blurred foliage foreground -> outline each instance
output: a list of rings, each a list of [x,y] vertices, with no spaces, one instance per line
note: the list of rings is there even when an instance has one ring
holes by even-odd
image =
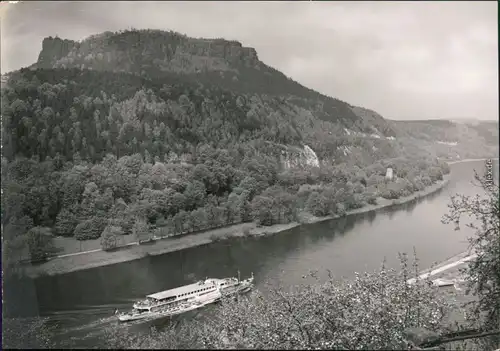
[[[441,295],[431,281],[418,280],[416,284],[408,285],[407,280],[418,273],[416,261],[414,262],[414,275],[405,255],[401,255],[401,270],[381,269],[372,273],[357,274],[352,280],[336,280],[330,273],[328,281],[301,285],[291,289],[275,288],[266,293],[256,290],[246,297],[235,300],[221,301],[214,314],[203,313],[202,318],[185,319],[162,330],[153,329],[145,333],[131,333],[126,325],[116,325],[106,329],[101,347],[119,349],[139,348],[152,349],[202,348],[309,349],[399,349],[405,345],[404,332],[409,327],[422,327],[438,333],[450,330],[444,322],[451,311],[452,303]],[[41,321],[31,322],[33,329],[15,320],[10,320],[4,324],[3,341],[5,348],[37,347],[58,347],[50,344],[49,337],[50,332]],[[20,335],[19,327],[24,331]]]

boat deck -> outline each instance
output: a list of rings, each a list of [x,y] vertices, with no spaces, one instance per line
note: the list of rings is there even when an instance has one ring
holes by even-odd
[[[160,292],[148,295],[147,294],[147,298],[151,298],[157,300],[161,300],[170,297],[175,296],[179,297],[196,292],[201,292],[205,290],[212,289],[216,286],[214,281],[207,282],[205,281],[187,285],[180,287]]]

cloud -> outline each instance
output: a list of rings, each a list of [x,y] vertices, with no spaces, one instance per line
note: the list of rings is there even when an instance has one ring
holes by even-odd
[[[36,61],[43,37],[53,35],[76,40],[108,30],[113,31],[131,27],[173,30],[195,37],[222,37],[241,41],[243,45],[256,48],[260,59],[307,86],[350,103],[374,109],[387,118],[398,119],[431,118],[465,118],[498,119],[498,57],[497,2],[359,2],[101,2],[23,2],[10,7],[2,15],[2,72],[31,64]]]

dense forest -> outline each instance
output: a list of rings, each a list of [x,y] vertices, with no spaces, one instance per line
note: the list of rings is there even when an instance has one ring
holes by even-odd
[[[299,220],[304,213],[320,216],[339,214],[375,202],[378,197],[393,199],[408,195],[441,179],[449,170],[447,164],[416,150],[411,155],[390,137],[390,129],[382,129],[383,117],[370,132],[385,130],[387,135],[366,136],[367,124],[350,106],[337,100],[283,87],[283,95],[248,89],[233,89],[217,80],[204,79],[180,72],[166,72],[156,78],[143,74],[90,69],[83,67],[46,67],[51,58],[45,52],[41,57],[44,64],[11,73],[2,89],[2,220],[6,258],[15,261],[29,254],[35,260],[52,254],[51,237],[61,236],[84,240],[102,238],[103,249],[113,248],[119,235],[135,234],[139,241],[149,239],[156,229],[172,235],[250,221],[271,225]],[[285,160],[304,157],[289,150],[300,149],[309,144],[321,161],[318,166],[306,161],[290,167]],[[394,168],[396,179],[388,181],[385,177],[387,167]],[[122,52],[140,50],[132,45],[119,44]],[[136,34],[132,32],[118,33],[122,41],[129,36],[133,42]],[[71,43],[67,47],[59,56],[71,51]],[[240,73],[251,68],[238,66]]]

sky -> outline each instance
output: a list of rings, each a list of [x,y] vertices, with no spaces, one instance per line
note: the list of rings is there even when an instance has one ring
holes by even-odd
[[[419,119],[465,119],[498,120],[498,13],[496,1],[438,2],[316,2],[312,1],[298,2],[171,2],[36,2],[1,3],[1,73],[31,65],[37,60],[43,38],[56,35],[66,39],[81,40],[90,35],[133,27],[172,30],[194,37],[220,37],[240,41],[244,46],[256,48],[260,61],[279,70],[305,86],[355,105],[375,110],[385,118],[398,120]]]

